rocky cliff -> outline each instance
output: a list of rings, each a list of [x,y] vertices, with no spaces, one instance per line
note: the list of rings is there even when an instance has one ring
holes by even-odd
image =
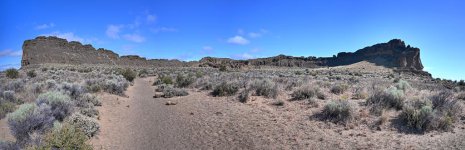
[[[107,64],[111,65],[134,66],[139,66],[143,67],[148,66],[158,67],[165,66],[191,66],[191,63],[176,60],[156,59],[148,59],[134,55],[120,56],[112,51],[102,48],[96,49],[91,45],[84,45],[75,41],[68,42],[67,40],[51,36],[49,37],[40,36],[31,40],[26,40],[23,44],[23,54],[21,63],[22,67],[35,64],[53,63],[66,64],[73,64],[77,65],[84,64]]]
[[[281,55],[273,57],[244,60],[235,60],[224,58],[217,58],[207,57],[200,60],[200,66],[208,66],[215,67],[223,65],[233,68],[245,66],[268,66],[291,67],[305,67],[309,68],[329,66],[335,66],[348,65],[362,61],[366,61],[374,63],[378,65],[383,66],[400,69],[415,70],[422,70],[423,66],[420,59],[420,49],[406,46],[404,42],[398,39],[395,39],[385,43],[378,44],[358,50],[355,52],[342,52],[332,57],[297,57]]]
[[[48,37],[40,36],[34,39],[25,41],[23,45],[23,55],[21,63],[23,67],[28,65],[49,63],[72,64],[103,64],[127,66],[156,67],[161,67],[165,66],[174,67],[190,66],[211,67],[216,67],[225,66],[231,68],[237,68],[263,66],[294,67],[305,67],[309,68],[346,65],[356,63],[362,61],[366,61],[374,63],[378,65],[400,69],[421,71],[423,68],[420,58],[420,49],[408,46],[402,41],[398,39],[391,40],[387,43],[378,44],[358,50],[355,52],[342,52],[332,57],[297,57],[281,55],[265,58],[261,58],[245,60],[235,60],[227,58],[221,58],[207,57],[203,58],[199,61],[186,62],[177,60],[155,59],[147,59],[136,55],[120,56],[112,51],[102,48],[96,49],[91,45],[84,45],[78,42],[73,41],[69,42],[67,40],[54,37]]]

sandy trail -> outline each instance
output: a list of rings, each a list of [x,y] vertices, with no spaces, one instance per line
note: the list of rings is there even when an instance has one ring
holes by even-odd
[[[233,124],[234,120],[222,120],[214,119],[226,112],[213,111],[219,109],[221,104],[215,105],[211,105],[206,103],[198,105],[185,100],[186,97],[170,98],[169,100],[179,104],[172,106],[168,106],[164,103],[169,99],[156,99],[152,98],[154,89],[151,85],[152,78],[137,78],[133,86],[128,89],[127,94],[130,98],[124,98],[116,96],[104,94],[104,107],[100,109],[101,116],[100,119],[102,130],[98,137],[92,140],[92,143],[96,149],[202,149],[213,148],[217,149],[244,148],[254,147],[248,135],[234,130],[239,128],[237,124]],[[189,98],[200,98],[195,95],[200,93],[195,93]],[[222,109],[229,106],[221,106]]]

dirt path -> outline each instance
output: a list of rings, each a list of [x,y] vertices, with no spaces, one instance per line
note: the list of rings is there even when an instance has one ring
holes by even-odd
[[[129,98],[125,98],[106,94],[102,95],[104,99],[104,107],[100,108],[100,122],[102,130],[98,137],[92,140],[92,143],[96,149],[206,149],[210,148],[221,149],[241,149],[255,147],[252,140],[253,135],[240,131],[241,125],[235,123],[237,117],[231,116],[224,117],[224,114],[230,114],[229,104],[213,104],[206,102],[200,102],[205,94],[192,92],[189,98],[196,100],[186,100],[187,97],[171,98],[169,100],[179,104],[168,107],[165,103],[169,99],[156,99],[152,98],[154,89],[151,85],[152,78],[143,78],[141,79],[136,79],[134,86],[130,87],[127,92]]]

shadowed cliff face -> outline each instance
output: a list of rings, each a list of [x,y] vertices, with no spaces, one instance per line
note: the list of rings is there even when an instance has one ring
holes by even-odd
[[[398,39],[391,40],[387,43],[378,44],[358,50],[354,53],[346,52],[342,52],[332,57],[297,57],[281,55],[265,58],[261,58],[245,60],[235,60],[227,58],[219,58],[207,57],[203,58],[199,61],[185,62],[176,60],[156,59],[147,59],[136,55],[120,56],[112,51],[101,48],[96,50],[92,45],[83,45],[76,41],[68,42],[67,40],[54,37],[48,37],[40,36],[34,39],[25,41],[23,45],[23,55],[21,63],[23,67],[28,65],[48,63],[73,64],[103,64],[129,66],[136,66],[147,67],[145,66],[162,67],[166,66],[175,67],[186,67],[190,66],[213,67],[225,66],[231,68],[237,68],[259,66],[297,67],[305,67],[312,68],[330,66],[348,65],[362,61],[366,61],[374,63],[378,65],[400,69],[416,70],[421,71],[423,68],[420,58],[420,49],[406,46],[404,42]]]

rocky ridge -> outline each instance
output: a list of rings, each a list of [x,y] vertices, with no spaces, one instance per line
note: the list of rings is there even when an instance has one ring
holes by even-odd
[[[205,57],[198,61],[192,61],[188,62],[176,60],[160,59],[148,59],[135,55],[120,56],[112,51],[103,48],[95,49],[91,44],[84,45],[79,42],[74,41],[68,42],[67,40],[51,36],[50,37],[40,36],[37,38],[25,41],[23,45],[23,54],[21,63],[22,67],[37,64],[53,63],[78,65],[83,64],[101,64],[125,66],[154,67],[215,67],[225,66],[229,68],[257,67],[262,66],[291,67],[302,67],[311,68],[336,66],[353,64],[362,61],[367,61],[382,66],[404,70],[422,71],[423,67],[420,57],[420,49],[405,44],[402,40],[394,39],[386,43],[382,43],[360,49],[355,52],[342,52],[332,57],[297,57],[282,55],[272,57],[243,60],[235,60],[227,58],[223,58]]]

